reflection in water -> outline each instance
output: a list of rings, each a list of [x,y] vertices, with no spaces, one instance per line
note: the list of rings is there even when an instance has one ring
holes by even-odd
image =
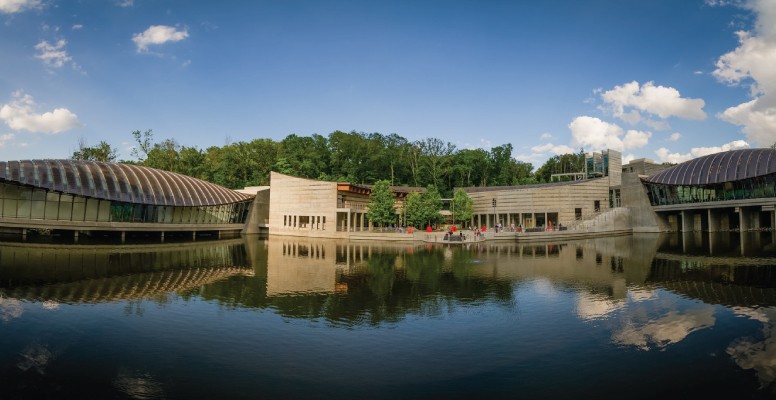
[[[21,370],[26,371],[31,370],[41,375],[45,375],[46,368],[53,358],[53,354],[44,346],[37,344],[28,347],[21,352],[19,361],[16,366]]]
[[[0,320],[4,321],[8,321],[13,319],[18,318],[23,314],[23,307],[22,302],[17,299],[13,298],[8,298],[1,294],[0,295]]]
[[[624,326],[613,334],[612,338],[615,343],[623,345],[631,345],[643,350],[648,350],[652,348],[662,349],[669,345],[675,344],[685,339],[693,332],[713,326],[715,322],[713,306],[706,306],[684,312],[671,310],[656,318],[641,320],[637,318],[628,318]]]
[[[726,351],[737,364],[744,369],[754,369],[763,388],[776,381],[776,338],[774,335],[774,321],[776,321],[776,308],[771,307],[769,308],[751,309],[739,308],[734,311],[739,314],[753,319],[763,323],[762,334],[763,339],[756,339],[752,337],[745,337],[737,339],[730,344]]]
[[[665,364],[666,353],[694,359],[721,369],[704,371],[729,377],[733,359],[737,376],[746,369],[749,383],[772,389],[776,380],[776,255],[769,255],[770,232],[743,240],[739,234],[709,238],[681,235],[637,235],[546,243],[392,244],[280,237],[137,247],[70,246],[62,247],[0,243],[0,322],[12,328],[37,320],[102,310],[119,320],[92,318],[116,324],[113,334],[108,327],[85,326],[79,333],[95,328],[97,339],[114,334],[117,344],[105,339],[101,346],[124,356],[106,371],[110,397],[150,398],[181,397],[187,374],[224,379],[243,376],[227,394],[251,393],[257,379],[269,387],[351,387],[390,370],[393,383],[418,397],[435,397],[435,392],[412,392],[428,383],[438,389],[477,382],[489,389],[502,386],[508,397],[569,397],[597,374],[622,368],[637,376],[680,367]],[[63,360],[73,356],[68,344],[57,343],[57,335],[30,339],[19,333],[13,352],[13,370],[49,376]],[[158,363],[123,349],[125,343],[145,334],[149,341],[144,350],[157,354],[184,353],[186,362],[168,359]],[[552,392],[562,379],[575,388],[565,392]],[[184,318],[182,330],[168,333],[177,318]],[[214,304],[218,312],[192,313],[195,306],[208,311]],[[659,395],[682,383],[672,382],[655,394]],[[569,364],[591,367],[567,373]],[[764,250],[755,254],[751,243],[762,243]],[[316,397],[314,392],[294,392],[299,397]],[[579,397],[596,397],[590,388]],[[105,363],[101,353],[90,362]],[[164,308],[175,308],[177,314],[164,314]],[[171,365],[184,371],[167,372]],[[201,362],[189,367],[189,358]],[[187,393],[205,396],[193,388]]]
[[[164,394],[162,385],[148,373],[143,373],[135,371],[130,371],[122,367],[113,383],[116,388],[122,393],[133,399],[141,399],[139,400],[164,398]]]
[[[246,259],[244,241],[240,239],[220,242],[203,242],[187,245],[147,245],[135,247],[23,245],[16,243],[0,243],[0,311],[1,318],[15,318],[21,314],[21,305],[17,305],[19,299],[41,301],[44,308],[54,310],[62,303],[90,303],[161,296],[165,297],[169,292],[190,290],[205,284],[237,275],[253,275],[253,269]]]

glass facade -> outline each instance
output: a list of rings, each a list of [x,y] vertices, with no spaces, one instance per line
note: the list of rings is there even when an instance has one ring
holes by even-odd
[[[776,197],[776,174],[770,174],[746,179],[709,185],[670,185],[658,183],[645,182],[650,203],[655,206],[733,200],[754,199]]]
[[[245,224],[251,201],[246,201],[220,205],[194,206],[173,206],[141,204],[92,198],[43,189],[0,182],[0,217],[47,220],[146,223],[181,224]]]

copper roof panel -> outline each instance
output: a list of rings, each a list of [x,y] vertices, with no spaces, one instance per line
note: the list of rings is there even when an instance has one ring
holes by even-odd
[[[719,153],[696,158],[659,172],[647,178],[646,182],[674,185],[692,185],[715,184],[751,178],[776,173],[776,149],[742,149]]]
[[[236,203],[250,200],[254,196],[240,193],[205,181],[175,173],[134,165],[75,160],[25,160],[17,161],[0,162],[0,179],[26,185],[34,186],[71,194],[114,201],[170,206],[206,206]]]

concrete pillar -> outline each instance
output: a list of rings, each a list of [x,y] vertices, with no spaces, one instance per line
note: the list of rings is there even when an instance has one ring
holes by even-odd
[[[352,212],[348,211],[347,216],[347,232],[350,232],[351,230],[351,213]]]
[[[690,232],[692,229],[693,218],[692,214],[688,211],[686,210],[682,210],[681,213],[681,218],[682,220],[680,230],[682,232]]]
[[[719,216],[717,212],[713,209],[709,209],[707,210],[708,218],[708,231],[711,232],[717,232],[721,230]]]
[[[124,231],[122,231],[120,235],[121,239],[121,242],[122,244],[125,243],[126,236],[126,232]]]
[[[160,234],[160,238],[162,243],[164,243],[165,237],[165,233],[163,230]]]
[[[745,208],[743,207],[738,207],[739,218],[740,224],[740,231],[742,232],[746,231],[750,229],[750,224],[748,218],[748,213],[745,212]]]

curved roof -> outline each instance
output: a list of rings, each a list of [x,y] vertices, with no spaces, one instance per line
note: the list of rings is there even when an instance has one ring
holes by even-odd
[[[0,180],[43,188],[64,193],[107,200],[143,204],[171,206],[203,206],[227,204],[249,200],[254,196],[240,193],[202,180],[171,172],[136,165],[78,160],[24,160],[0,162]]]
[[[659,172],[647,178],[645,182],[672,185],[705,185],[722,183],[767,175],[776,172],[776,150],[767,148],[760,148],[756,149],[742,149],[712,154],[691,160]]]

